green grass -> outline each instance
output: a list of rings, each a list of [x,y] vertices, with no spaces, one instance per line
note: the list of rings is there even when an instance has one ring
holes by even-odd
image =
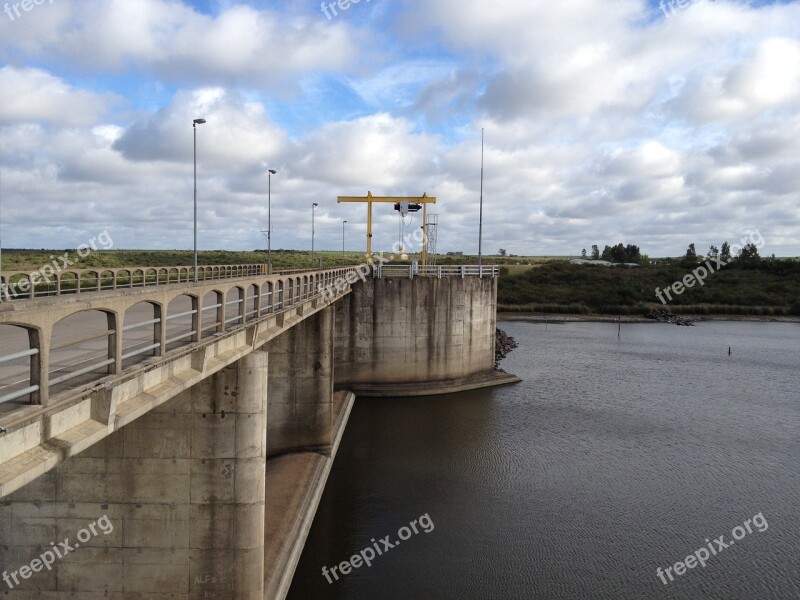
[[[117,268],[135,266],[159,267],[164,266],[190,266],[193,262],[193,252],[181,250],[115,250],[95,251],[82,260],[74,250],[2,250],[2,271],[33,271],[51,262],[51,256],[59,257],[68,251],[70,260],[76,261],[70,268],[76,269],[99,268]],[[267,251],[220,251],[198,251],[198,264],[205,265],[262,264],[267,262]],[[272,250],[272,262],[274,270],[287,269],[306,268],[311,266],[311,256],[309,251],[279,250]],[[315,263],[321,258],[324,266],[331,266],[360,263],[364,254],[356,252],[347,253],[324,251],[315,253]]]
[[[69,259],[77,262],[70,268],[117,268],[135,266],[190,266],[193,262],[192,250],[98,250],[81,259],[74,249],[51,250],[9,249],[2,252],[2,271],[33,271],[50,262],[52,256],[59,257],[69,251]],[[198,252],[198,264],[205,265],[262,264],[267,262],[267,250],[245,251],[229,251],[218,250]],[[516,274],[562,258],[544,257],[512,257],[484,256],[484,263],[508,266]],[[275,270],[311,267],[310,251],[286,250],[272,250],[272,263]],[[365,251],[316,251],[315,263],[321,258],[324,266],[360,264],[364,261]],[[477,264],[477,255],[454,256],[438,255],[435,264],[446,265]],[[403,261],[397,256],[391,264],[409,264],[409,260]]]

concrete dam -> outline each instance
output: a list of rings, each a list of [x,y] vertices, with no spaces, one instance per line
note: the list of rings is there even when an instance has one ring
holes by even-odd
[[[175,598],[278,599],[286,596],[356,396],[415,396],[448,393],[518,381],[516,377],[494,370],[497,270],[492,267],[429,267],[423,273],[410,267],[372,268],[367,276],[358,267],[265,274],[262,265],[203,267],[201,281],[192,281],[191,268],[76,271],[60,273],[56,290],[43,293],[30,281],[30,296],[0,303],[0,587],[6,597],[20,599],[142,600]]]

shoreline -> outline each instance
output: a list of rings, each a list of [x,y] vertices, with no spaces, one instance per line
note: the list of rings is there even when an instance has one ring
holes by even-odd
[[[595,314],[573,314],[526,312],[513,312],[497,311],[497,321],[518,321],[536,323],[558,324],[572,322],[635,323],[665,324],[656,320],[637,315],[625,315],[619,316]],[[794,316],[768,316],[746,315],[712,315],[680,314],[681,318],[695,322],[712,321],[800,323],[800,317]]]

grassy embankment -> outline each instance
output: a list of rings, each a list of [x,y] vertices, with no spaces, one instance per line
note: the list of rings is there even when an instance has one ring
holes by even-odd
[[[800,316],[800,262],[790,260],[762,261],[756,265],[731,264],[708,276],[704,285],[696,285],[679,295],[672,294],[673,300],[663,305],[655,295],[655,288],[663,289],[682,279],[693,269],[676,261],[634,269],[571,265],[567,261],[554,262],[516,274],[504,274],[500,279],[498,298],[499,308],[504,311],[573,314],[644,315],[654,310],[664,310],[676,314],[715,315]]]
[[[103,267],[114,268],[137,266],[187,266],[193,263],[193,253],[189,250],[101,250],[93,252],[85,258],[80,258],[75,250],[38,250],[4,249],[2,255],[2,271],[33,271],[51,262],[53,256],[58,261],[65,252],[69,252],[69,259],[76,262],[70,268],[74,269]],[[198,253],[198,264],[206,265],[265,264],[267,259],[266,250],[248,251],[202,251]],[[286,250],[272,250],[272,263],[275,270],[306,268],[311,266],[310,251]],[[316,264],[321,258],[323,266],[359,265],[364,259],[364,252],[318,251],[314,253]],[[486,257],[486,264],[507,265],[515,274],[556,259],[548,258],[512,258]],[[475,256],[439,256],[436,263],[445,265],[478,264]],[[398,257],[391,261],[392,264],[409,264]]]
[[[96,268],[100,267],[113,268],[136,266],[188,266],[193,264],[193,252],[181,250],[102,250],[93,252],[84,258],[80,258],[75,250],[2,250],[2,271],[33,271],[50,262],[53,255],[58,260],[65,252],[69,252],[69,259],[76,263],[69,268],[76,269]],[[198,251],[198,264],[205,265],[264,264],[268,261],[266,251],[220,251]],[[310,252],[287,250],[272,250],[272,266],[275,270],[305,268],[312,266]],[[357,263],[361,259],[362,253],[349,252],[344,255],[340,252],[315,252],[315,259],[323,258],[323,265],[331,266]]]

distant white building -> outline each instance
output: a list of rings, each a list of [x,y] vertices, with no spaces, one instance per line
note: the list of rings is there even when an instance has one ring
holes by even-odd
[[[613,263],[608,261],[602,260],[576,259],[571,259],[570,262],[571,264],[580,265],[588,265],[608,267],[618,267],[620,266],[628,268],[638,268],[642,265],[635,263]]]
[[[611,267],[615,264],[608,261],[600,260],[578,259],[571,259],[570,262],[571,264],[580,265],[589,265],[598,266]]]

